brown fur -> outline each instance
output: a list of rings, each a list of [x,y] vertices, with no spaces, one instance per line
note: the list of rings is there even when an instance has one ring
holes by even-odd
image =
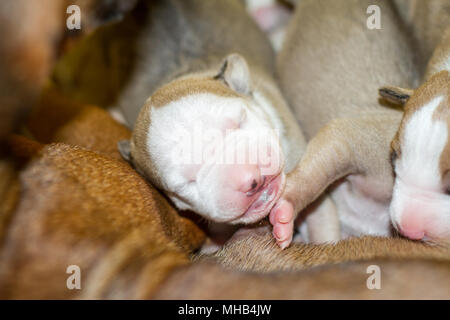
[[[113,158],[122,161],[122,158],[117,149],[117,142],[124,139],[129,139],[131,135],[129,129],[115,121],[106,111],[98,107],[91,105],[83,105],[67,98],[53,88],[47,88],[42,94],[39,103],[30,116],[27,121],[26,131],[33,137],[41,143],[58,142],[62,142],[83,147]],[[96,129],[101,123],[101,130]]]
[[[58,129],[77,116],[86,105],[81,104],[69,99],[51,86],[47,86],[42,92],[36,105],[27,119],[25,126],[26,130],[31,137],[42,143],[48,143],[54,141],[54,136]]]
[[[67,265],[78,264],[87,276],[99,268],[106,271],[93,279],[85,278],[83,285],[90,289],[89,297],[101,297],[106,290],[113,296],[118,288],[108,290],[99,284],[110,274],[107,287],[125,286],[123,294],[127,293],[129,298],[142,295],[140,284],[143,279],[148,279],[145,290],[152,290],[173,266],[188,262],[186,252],[199,246],[203,240],[203,234],[189,221],[180,217],[158,192],[152,188],[126,164],[86,150],[61,144],[53,144],[43,149],[40,159],[34,161],[21,175],[22,195],[16,211],[10,222],[4,239],[0,269],[1,294],[2,298],[55,298],[72,297],[77,293],[66,289],[65,284]],[[128,265],[127,261],[133,261],[133,265]],[[135,282],[131,283],[130,274]],[[142,273],[138,273],[137,266]]]
[[[7,142],[9,146],[9,151],[14,158],[18,164],[25,164],[42,149],[43,145],[35,141],[27,139],[23,136],[13,134],[8,137]]]
[[[54,136],[53,141],[58,142],[63,142],[72,145],[80,146],[95,151],[100,154],[107,156],[116,160],[123,161],[117,149],[117,142],[123,139],[129,138],[131,134],[127,128],[117,122],[103,109],[93,106],[86,106],[69,122],[58,129]],[[101,130],[95,130],[96,126],[101,125]]]
[[[0,260],[0,290],[2,298],[209,298],[297,298],[448,298],[448,286],[442,286],[449,278],[449,250],[401,239],[367,238],[345,240],[337,245],[295,245],[281,252],[268,233],[240,238],[228,244],[215,256],[216,261],[236,269],[251,271],[247,272],[228,270],[209,262],[198,261],[188,266],[187,256],[179,247],[192,248],[194,242],[185,242],[192,234],[192,225],[187,224],[166,204],[160,202],[160,195],[149,186],[125,164],[82,149],[61,144],[54,144],[44,148],[40,159],[34,161],[21,176],[24,192],[17,210],[8,227]],[[383,291],[370,291],[365,287],[366,269],[369,264],[381,265]],[[68,291],[64,284],[68,276],[64,270],[71,264],[80,265],[82,272],[82,292]],[[293,273],[279,273],[285,271],[301,270],[313,266],[361,259],[371,261],[350,263]],[[396,259],[416,259],[411,261],[372,260],[385,258]],[[405,289],[410,280],[415,278],[414,285]],[[255,271],[276,273],[265,275],[254,273]]]
[[[88,151],[58,144],[45,147],[42,158],[33,163],[22,176],[25,192],[7,235],[0,265],[1,296],[11,298],[67,298],[71,297],[90,298],[205,298],[209,299],[232,298],[288,298],[303,299],[328,298],[449,298],[448,287],[441,285],[449,280],[449,252],[444,249],[400,239],[366,238],[346,240],[337,245],[295,245],[283,251],[279,250],[268,233],[241,238],[223,248],[216,258],[226,266],[252,272],[233,271],[208,262],[197,262],[187,267],[187,257],[168,235],[179,236],[180,230],[168,234],[165,226],[180,227],[179,221],[164,223],[158,209],[152,207],[153,200],[138,197],[148,186],[125,165]],[[69,291],[65,286],[66,267],[72,264],[80,265],[82,272],[82,292]],[[367,276],[366,269],[371,263],[381,266],[383,291],[370,291],[365,286]],[[308,267],[360,259],[369,261],[329,266],[298,272],[258,274],[253,271],[265,272],[302,270]],[[384,258],[410,258],[412,261],[378,260]],[[187,234],[182,232],[180,238],[186,239]],[[108,189],[112,184],[120,188]],[[97,172],[92,182],[92,171]]]
[[[71,264],[79,264],[85,276],[94,278],[83,283],[83,297],[141,297],[156,288],[174,266],[187,263],[187,253],[199,247],[204,239],[204,233],[191,222],[179,215],[161,194],[152,187],[123,161],[117,151],[117,141],[131,136],[130,131],[113,120],[106,111],[92,106],[85,106],[70,102],[55,92],[46,92],[47,96],[42,100],[52,102],[44,105],[34,113],[29,122],[31,131],[40,133],[40,127],[48,129],[39,137],[46,141],[59,141],[88,148],[97,152],[89,151],[64,144],[55,144],[44,147],[39,156],[21,174],[19,194],[19,182],[16,177],[14,184],[1,207],[0,233],[2,244],[0,269],[1,297],[6,298],[54,298],[73,297],[80,293],[67,290],[64,279],[68,277],[64,269]],[[31,156],[33,152],[26,152],[33,143],[23,138],[11,139],[16,155]],[[46,110],[56,116],[45,118]],[[122,286],[124,290],[118,290],[117,286]],[[141,271],[142,278],[136,276]],[[59,116],[54,110],[59,110]]]
[[[6,232],[8,223],[14,211],[15,207],[18,202],[20,195],[20,188],[17,176],[18,175],[15,162],[11,159],[0,159],[0,176],[2,177],[0,180],[0,247]]]

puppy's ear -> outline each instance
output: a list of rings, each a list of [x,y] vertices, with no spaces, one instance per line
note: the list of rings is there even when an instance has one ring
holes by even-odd
[[[251,80],[249,68],[245,58],[238,54],[231,54],[226,57],[218,74],[213,78],[224,81],[231,89],[239,93],[247,95],[251,92],[250,85]]]
[[[131,160],[131,152],[130,141],[128,140],[122,140],[117,143],[118,148],[119,152],[125,161],[129,162],[130,164]]]
[[[414,90],[412,89],[408,89],[397,87],[383,87],[379,89],[379,95],[383,98],[392,103],[399,105],[405,105],[406,103],[414,92]]]

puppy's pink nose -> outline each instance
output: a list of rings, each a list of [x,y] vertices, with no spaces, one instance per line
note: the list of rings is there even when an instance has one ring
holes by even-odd
[[[235,165],[230,167],[228,173],[229,179],[228,179],[230,186],[232,189],[249,195],[259,189],[260,186],[264,183],[264,179],[260,172],[258,165]]]
[[[424,238],[426,229],[426,212],[419,212],[416,210],[409,210],[404,212],[399,226],[399,230],[401,234],[413,240],[420,240]]]

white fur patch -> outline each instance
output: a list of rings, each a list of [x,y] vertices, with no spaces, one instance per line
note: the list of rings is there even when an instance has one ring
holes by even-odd
[[[354,185],[356,180],[361,178],[350,176],[349,180],[339,184],[331,194],[331,196],[336,206],[341,226],[342,237],[369,235],[378,236],[390,236],[390,225],[388,207],[388,202],[382,202],[371,198],[361,193],[359,188]],[[359,184],[364,183],[359,181]],[[361,180],[365,180],[363,177]],[[369,181],[365,183],[371,183]]]
[[[447,124],[443,121],[434,120],[433,115],[437,108],[444,98],[443,95],[435,98],[417,111],[413,115],[407,123],[404,131],[403,142],[401,148],[402,155],[396,165],[396,173],[403,179],[405,183],[411,183],[419,187],[430,189],[440,189],[441,176],[439,167],[440,159],[442,152],[446,146],[448,133]]]
[[[168,178],[166,187],[171,190],[177,190],[177,186],[180,187],[186,183],[181,171],[174,170],[173,166],[179,164],[175,161],[185,162],[193,159],[193,164],[201,164],[201,159],[197,159],[197,155],[193,155],[188,152],[197,152],[197,145],[189,145],[184,156],[190,156],[186,160],[178,158],[174,152],[196,141],[191,141],[192,136],[206,127],[219,128],[224,118],[239,120],[242,116],[242,99],[238,98],[225,98],[209,93],[190,95],[168,104],[160,108],[153,108],[150,115],[151,121],[147,143],[148,149],[152,155],[159,155],[155,161],[158,167],[164,170],[161,175]]]
[[[180,209],[189,209],[220,222],[227,221],[243,213],[245,206],[246,197],[241,201],[234,196],[235,190],[228,190],[228,185],[223,184],[230,179],[223,165],[229,162],[220,162],[220,158],[227,161],[227,155],[237,150],[237,155],[244,154],[239,152],[241,144],[250,148],[255,146],[256,137],[264,141],[273,141],[278,147],[273,147],[274,153],[279,147],[279,138],[276,134],[278,123],[273,115],[269,112],[270,108],[264,104],[265,99],[255,99],[255,102],[238,97],[226,97],[218,96],[212,93],[201,93],[189,95],[158,108],[152,108],[150,115],[151,119],[147,143],[148,149],[158,170],[161,182],[168,195]],[[274,173],[279,173],[283,165],[283,151],[276,157],[269,157],[271,164],[275,164]],[[260,173],[265,175],[261,166]],[[247,133],[252,136],[243,136]]]

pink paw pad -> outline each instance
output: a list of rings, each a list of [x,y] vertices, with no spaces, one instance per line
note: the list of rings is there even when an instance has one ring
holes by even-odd
[[[293,235],[294,227],[294,212],[293,207],[291,203],[285,200],[281,200],[272,210],[269,216],[270,221],[273,226],[273,235],[275,238],[278,245],[283,249],[287,247],[291,243]]]

